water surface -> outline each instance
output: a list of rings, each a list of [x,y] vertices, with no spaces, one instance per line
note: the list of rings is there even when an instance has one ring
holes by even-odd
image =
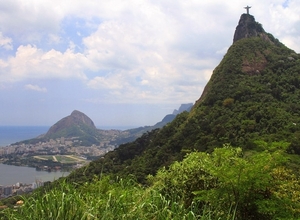
[[[7,146],[14,143],[38,137],[39,135],[44,134],[48,131],[49,127],[50,126],[0,126],[0,147]]]
[[[25,184],[32,184],[33,182],[40,181],[53,181],[58,179],[59,177],[66,176],[70,173],[66,172],[62,172],[58,171],[56,172],[38,171],[37,172],[35,168],[28,167],[16,166],[10,165],[0,164],[0,185],[4,186],[8,185],[12,185],[17,183],[19,182]]]

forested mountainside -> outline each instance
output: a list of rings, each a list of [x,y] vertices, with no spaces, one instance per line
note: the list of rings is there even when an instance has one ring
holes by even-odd
[[[177,160],[181,160],[186,153],[194,150],[203,151],[210,151],[227,143],[247,149],[256,149],[256,140],[262,140],[267,142],[278,141],[286,141],[290,143],[289,152],[294,153],[300,153],[300,71],[300,55],[291,50],[281,43],[270,34],[265,32],[260,24],[254,21],[254,16],[243,14],[239,23],[247,26],[248,32],[257,34],[248,35],[243,26],[237,27],[235,35],[242,30],[245,37],[235,40],[220,63],[215,69],[200,98],[189,113],[185,112],[179,115],[169,124],[162,128],[145,134],[134,142],[122,145],[102,158],[93,162],[89,166],[77,171],[70,175],[70,180],[75,181],[82,179],[91,179],[93,175],[102,173],[113,173],[121,176],[131,174],[135,175],[139,181],[144,182],[147,174],[155,174],[158,168],[168,165]]]
[[[162,128],[149,131],[135,141],[121,145],[113,151],[70,174],[67,178],[63,178],[43,188],[25,202],[25,206],[2,213],[10,219],[21,219],[25,216],[62,216],[66,219],[80,218],[85,219],[245,219],[251,220],[296,219],[300,218],[300,104],[300,55],[288,48],[264,30],[260,24],[254,21],[254,17],[248,14],[243,14],[235,31],[233,43],[220,63],[215,69],[201,96],[190,111],[178,114],[174,120]]]

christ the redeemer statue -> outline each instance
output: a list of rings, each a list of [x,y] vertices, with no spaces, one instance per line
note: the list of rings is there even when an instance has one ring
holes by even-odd
[[[246,6],[248,7],[243,7],[247,10],[247,14],[249,14],[249,9],[252,7],[250,6]]]

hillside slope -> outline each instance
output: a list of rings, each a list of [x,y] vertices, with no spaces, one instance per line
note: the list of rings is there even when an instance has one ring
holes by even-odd
[[[185,112],[178,115],[173,121],[162,128],[147,133],[133,142],[122,145],[117,149],[105,155],[105,157],[93,162],[88,166],[73,172],[67,179],[78,182],[90,180],[94,176],[104,172],[122,176],[133,175],[141,182],[145,182],[147,174],[155,174],[160,167],[169,165],[176,160],[181,160],[186,153],[194,150],[203,151],[211,151],[215,148],[221,146],[225,143],[230,143],[234,146],[240,146],[247,150],[256,148],[256,140],[262,140],[267,142],[276,141],[286,141],[291,143],[289,151],[295,153],[300,153],[300,104],[299,100],[300,94],[300,56],[282,44],[270,34],[265,32],[261,25],[255,21],[252,15],[243,14],[234,35],[234,42],[220,63],[215,69],[201,96],[189,113]]]
[[[88,116],[81,112],[77,110],[74,110],[70,115],[63,118],[50,127],[50,128],[46,134],[41,136],[42,137],[36,139],[37,141],[42,140],[46,140],[60,138],[62,137],[67,138],[77,138],[83,146],[89,146],[93,144],[98,144],[99,142],[99,133],[93,122]]]
[[[75,110],[68,116],[63,118],[56,123],[52,126],[50,128],[46,134],[45,135],[46,138],[55,138],[66,137],[66,138],[70,137],[74,137],[84,135],[87,133],[91,132],[92,130],[96,131],[96,128],[93,121],[87,116],[83,113],[77,110]]]

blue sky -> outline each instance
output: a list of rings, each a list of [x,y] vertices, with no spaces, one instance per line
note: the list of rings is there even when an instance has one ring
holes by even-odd
[[[228,1],[212,0],[188,0],[184,1],[172,0],[115,0],[105,1],[87,0],[83,1],[33,0],[17,0],[13,1],[0,1],[0,100],[1,104],[0,125],[51,125],[76,109],[85,113],[93,120],[97,127],[132,126],[153,125],[184,103],[194,103],[200,96],[214,69],[218,64],[232,43],[233,35],[241,14],[245,12],[244,6],[251,5],[250,12],[263,26],[266,31],[271,33],[283,43],[298,53],[300,52],[300,6],[296,0],[255,0],[251,1],[237,0]]]

